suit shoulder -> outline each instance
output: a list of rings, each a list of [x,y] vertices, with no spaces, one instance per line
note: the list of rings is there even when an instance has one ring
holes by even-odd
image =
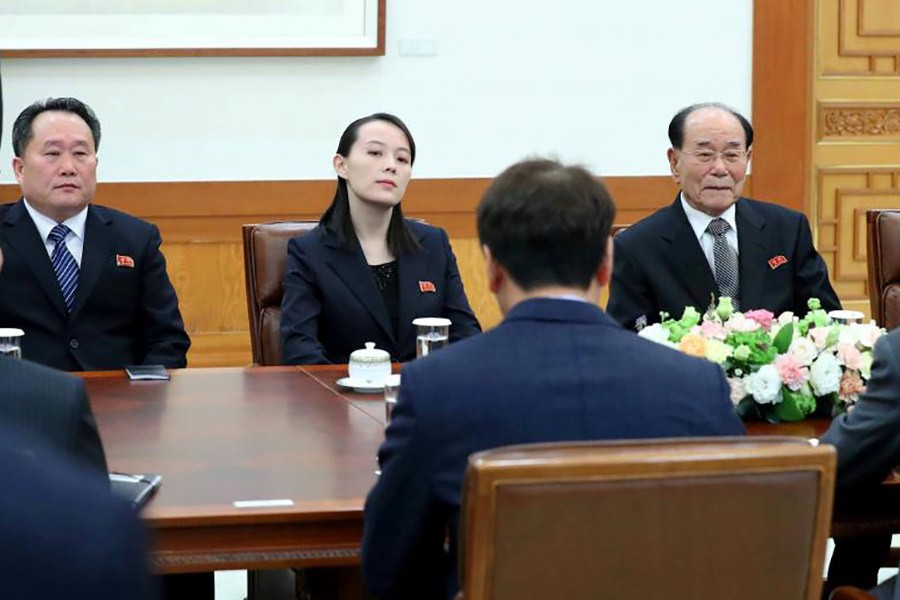
[[[659,235],[662,232],[671,230],[671,222],[674,217],[673,213],[674,209],[672,205],[661,208],[641,219],[635,223],[628,226],[616,236],[615,241],[620,244],[629,245],[645,242],[648,238]]]
[[[157,228],[154,224],[116,209],[104,206],[92,204],[90,208],[101,220],[112,223],[116,226],[124,228],[133,231],[149,232]]]
[[[290,239],[289,245],[299,247],[305,251],[309,251],[322,245],[325,239],[326,233],[320,224],[306,232],[295,236]]]
[[[405,223],[407,227],[414,236],[421,241],[426,241],[439,240],[447,236],[443,229],[414,219],[405,219]]]
[[[788,207],[771,202],[742,197],[740,203],[763,216],[767,220],[777,220],[796,221],[806,218],[804,214]]]

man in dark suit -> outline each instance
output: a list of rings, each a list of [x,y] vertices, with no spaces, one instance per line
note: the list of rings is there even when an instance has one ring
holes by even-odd
[[[4,422],[0,427],[0,499],[0,595],[6,600],[96,600],[111,599],[149,600],[157,597],[156,584],[149,575],[145,537],[135,512],[128,503],[112,496],[108,487],[93,479],[76,464],[70,463],[23,432],[10,431]]]
[[[551,441],[740,435],[745,430],[734,413],[723,371],[717,366],[645,340],[622,328],[595,305],[612,268],[610,229],[616,208],[603,185],[581,167],[567,167],[550,160],[530,160],[511,166],[491,184],[477,211],[478,231],[486,259],[489,285],[506,319],[484,335],[469,338],[404,367],[400,396],[379,455],[382,474],[366,501],[361,571],[366,585],[374,594],[391,598],[450,598],[457,591],[456,562],[461,487],[467,458],[473,452],[505,445]]]
[[[0,421],[31,433],[35,439],[42,439],[43,443],[80,462],[107,481],[107,465],[103,448],[85,388],[83,380],[31,362],[0,356],[0,381],[2,385],[0,396]],[[3,266],[3,254],[0,250],[0,273]]]
[[[14,173],[24,196],[19,202],[0,207],[0,240],[7,264],[0,278],[0,323],[7,327],[18,327],[25,331],[22,347],[23,357],[62,370],[118,369],[130,364],[161,364],[170,368],[185,367],[189,342],[178,307],[177,297],[166,272],[159,233],[155,226],[110,208],[91,205],[96,187],[97,148],[100,140],[100,123],[87,105],[70,97],[36,102],[21,113],[13,125]]]
[[[836,418],[820,441],[835,446],[838,454],[837,477],[837,501],[859,500],[881,483],[894,467],[900,465],[900,329],[896,329],[876,341],[871,376],[867,387],[852,410]],[[879,568],[888,555],[891,535],[837,539],[829,570],[825,593],[840,585],[852,585],[866,588],[874,586]],[[900,585],[894,593],[894,581],[878,589],[878,598],[900,598]]]
[[[667,152],[672,176],[682,189],[673,203],[623,231],[615,239],[615,264],[607,309],[611,316],[628,328],[658,321],[662,310],[679,319],[687,305],[704,313],[715,296],[730,296],[740,309],[766,309],[778,314],[786,310],[805,316],[809,298],[818,298],[827,311],[841,307],[829,280],[826,265],[813,246],[809,223],[803,214],[781,206],[740,197],[752,148],[753,130],[748,120],[734,110],[719,104],[697,104],[677,112],[669,126],[670,148]]]

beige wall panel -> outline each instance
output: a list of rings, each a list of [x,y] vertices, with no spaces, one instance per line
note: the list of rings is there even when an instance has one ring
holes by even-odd
[[[900,36],[900,4],[895,0],[867,0],[859,3],[858,30],[860,35],[871,36],[887,35],[892,36]]]

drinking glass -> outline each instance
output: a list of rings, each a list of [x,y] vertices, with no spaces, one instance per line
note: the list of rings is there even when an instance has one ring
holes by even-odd
[[[384,381],[385,418],[384,424],[386,428],[390,422],[393,410],[397,402],[400,386],[401,376],[398,374],[387,375]]]
[[[0,328],[0,354],[11,358],[18,359],[22,359],[21,346],[21,339],[24,335],[24,330],[16,328]]]
[[[436,317],[427,317],[423,318],[418,318],[412,321],[417,329],[416,356],[419,358],[426,356],[432,352],[444,347],[449,344],[449,329],[451,322],[449,319]]]

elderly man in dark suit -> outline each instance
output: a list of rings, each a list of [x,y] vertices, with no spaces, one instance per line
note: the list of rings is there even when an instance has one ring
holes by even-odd
[[[368,588],[377,595],[392,598],[450,598],[457,591],[456,562],[461,488],[467,457],[474,452],[503,445],[552,441],[738,435],[745,430],[733,410],[721,368],[643,339],[624,329],[596,306],[612,267],[610,229],[616,208],[603,185],[583,169],[548,160],[530,160],[511,166],[492,183],[477,211],[478,230],[486,258],[489,285],[505,316],[503,323],[485,334],[469,338],[404,367],[400,396],[379,455],[382,475],[366,499],[361,573]]]
[[[704,313],[714,297],[730,296],[740,309],[767,309],[777,314],[788,310],[804,316],[809,298],[818,298],[827,311],[841,307],[828,278],[826,265],[814,248],[807,218],[801,213],[776,205],[740,197],[752,150],[753,130],[748,120],[734,110],[719,104],[699,104],[684,108],[670,122],[668,158],[672,175],[682,189],[672,204],[623,231],[615,240],[615,265],[607,310],[611,316],[628,328],[658,321],[660,310],[678,318],[689,305]]]
[[[846,494],[857,498],[881,483],[893,467],[900,465],[900,329],[896,329],[876,341],[871,376],[867,388],[851,411],[835,419],[820,441],[836,446],[838,455],[837,488],[839,502]],[[829,570],[826,592],[839,585],[874,586],[879,567],[887,556],[890,544],[890,535],[869,537],[837,539]],[[900,586],[895,590],[893,580],[877,590],[878,598],[900,598]]]
[[[0,244],[6,256],[6,266],[0,278],[0,324],[24,329],[23,357],[64,371],[119,369],[129,364],[160,364],[171,368],[184,367],[190,341],[184,329],[177,298],[166,271],[157,227],[115,210],[91,204],[96,187],[97,148],[100,140],[100,124],[90,107],[75,98],[59,98],[33,103],[20,114],[13,126],[13,171],[24,196],[19,202],[0,207]]]
[[[10,431],[0,418],[0,491],[0,596],[6,600],[108,600],[126,598],[130,600],[150,600],[157,597],[157,585],[149,574],[146,539],[135,512],[127,502],[113,497],[107,486],[95,480],[77,464],[69,462],[23,432]]]

